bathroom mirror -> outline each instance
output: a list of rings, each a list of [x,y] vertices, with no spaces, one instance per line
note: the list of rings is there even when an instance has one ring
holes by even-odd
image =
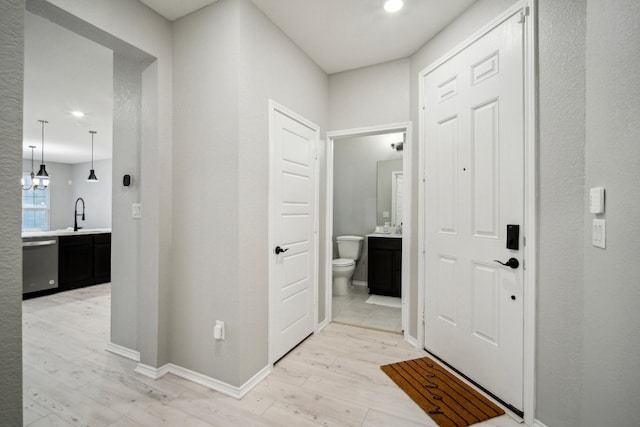
[[[376,215],[377,221],[377,225],[382,226],[388,221],[392,225],[398,225],[402,223],[402,191],[403,169],[403,159],[397,159],[395,160],[385,160],[377,162],[377,210]]]

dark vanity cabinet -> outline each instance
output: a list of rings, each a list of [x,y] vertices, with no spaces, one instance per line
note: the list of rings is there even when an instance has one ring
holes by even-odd
[[[110,282],[111,258],[111,234],[107,233],[67,236],[59,236],[59,253],[58,262],[59,286],[60,290],[67,290],[102,283]]]
[[[401,279],[402,257],[402,238],[368,237],[368,285],[370,294],[382,295],[396,297],[401,297]]]

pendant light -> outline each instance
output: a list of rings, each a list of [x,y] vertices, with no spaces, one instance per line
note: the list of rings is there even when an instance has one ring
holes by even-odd
[[[87,182],[100,182],[95,174],[93,162],[94,141],[94,135],[98,132],[94,131],[88,131],[91,135],[92,146],[91,167],[89,177],[87,178]]]
[[[32,188],[37,189],[37,185],[38,181],[35,177],[34,168],[34,150],[37,146],[30,145],[29,148],[30,148],[32,152],[31,157],[31,166],[30,181],[28,186],[25,186],[25,182],[24,178],[21,179],[22,187],[23,190],[26,191]]]
[[[41,187],[46,188],[49,184],[49,179],[50,181],[49,175],[46,170],[46,167],[44,163],[44,128],[48,121],[42,120],[38,120],[42,126],[42,159],[41,163],[40,168],[36,176],[39,182],[38,187],[43,186]]]

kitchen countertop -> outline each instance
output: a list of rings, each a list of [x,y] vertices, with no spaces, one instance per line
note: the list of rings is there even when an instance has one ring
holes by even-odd
[[[94,234],[111,233],[111,228],[103,228],[85,229],[81,229],[75,232],[72,228],[56,230],[48,231],[42,231],[22,232],[22,238],[43,237],[63,236],[80,235]]]
[[[391,238],[402,238],[403,236],[402,234],[392,233],[374,233],[366,235],[366,237],[372,237]]]

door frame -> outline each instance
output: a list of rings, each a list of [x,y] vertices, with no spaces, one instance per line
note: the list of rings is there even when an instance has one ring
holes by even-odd
[[[314,319],[313,329],[315,333],[318,329],[318,297],[319,275],[319,203],[320,199],[319,160],[318,161],[320,127],[294,112],[269,98],[268,107],[269,129],[269,157],[268,222],[268,246],[267,250],[269,254],[268,271],[268,299],[269,303],[268,326],[268,362],[271,367],[276,362],[275,357],[274,344],[277,331],[275,314],[277,302],[277,294],[272,290],[276,280],[274,264],[276,259],[273,249],[278,243],[275,238],[276,202],[274,197],[276,180],[275,159],[275,116],[278,112],[296,121],[313,130],[315,134],[313,151],[315,160],[314,182],[314,198],[315,202],[314,213],[315,217],[313,242],[315,254],[312,269],[314,275],[312,288]]]
[[[325,242],[325,304],[326,310],[325,325],[332,321],[332,272],[333,246],[333,214],[334,184],[333,180],[334,168],[334,143],[340,139],[369,136],[399,132],[406,132],[403,150],[403,212],[411,212],[412,200],[411,196],[412,142],[412,123],[408,121],[389,124],[327,132],[326,153],[326,182],[325,205],[326,209],[325,216],[326,225]],[[415,342],[409,335],[410,285],[411,266],[410,261],[410,251],[412,238],[410,214],[403,219],[402,242],[402,249],[403,253],[401,270],[402,274],[401,286],[402,300],[402,327],[406,341]]]
[[[453,49],[419,73],[419,100],[420,112],[425,108],[423,79],[426,75],[456,55],[509,18],[520,12],[524,18],[523,27],[524,113],[524,224],[523,230],[524,242],[523,252],[524,288],[523,360],[523,402],[524,420],[527,425],[535,425],[535,379],[537,266],[537,250],[538,242],[537,227],[538,149],[537,90],[537,65],[536,61],[537,41],[537,0],[520,0]],[[420,113],[419,122],[419,170],[418,243],[419,250],[418,287],[418,310],[422,319],[418,323],[418,337],[420,348],[424,348],[425,326],[424,321],[425,299],[425,237],[424,221],[425,181],[425,168],[422,148],[425,144],[424,119]]]

